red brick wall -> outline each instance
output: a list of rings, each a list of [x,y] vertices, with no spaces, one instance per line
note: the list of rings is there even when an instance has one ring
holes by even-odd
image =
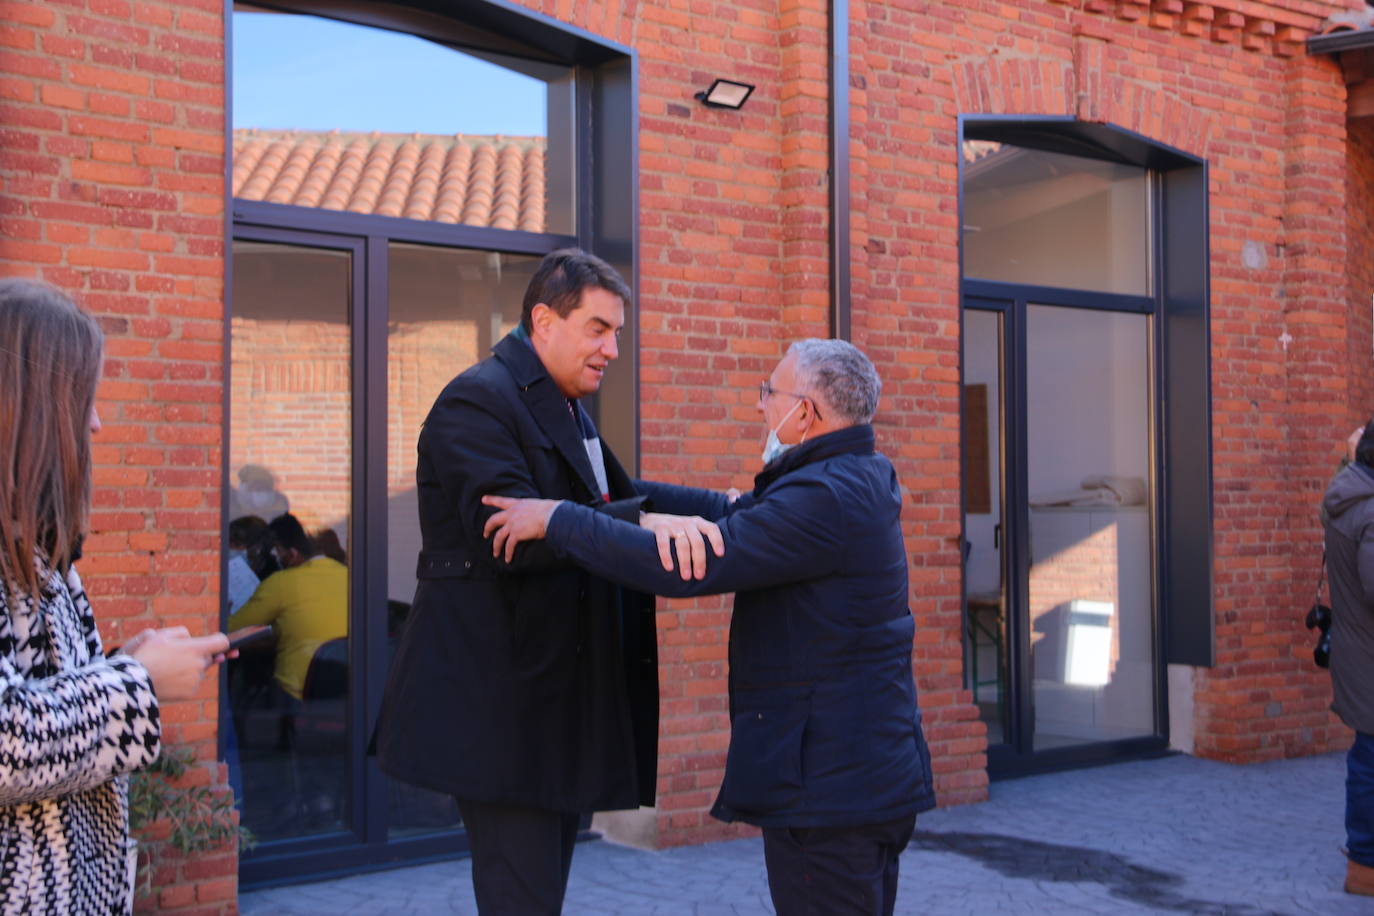
[[[218,626],[219,503],[224,208],[223,5],[219,0],[47,0],[0,3],[0,272],[43,278],[72,293],[99,318],[107,336],[104,378],[97,397],[104,428],[96,439],[93,529],[81,566],[107,643],[118,643],[145,626],[184,625],[199,633]],[[154,880],[161,892],[142,904],[171,911],[232,912],[237,883],[235,854],[226,853],[183,862],[171,858]],[[196,783],[224,786],[223,768],[214,763],[217,707],[213,679],[197,701],[164,705],[164,743],[191,746],[202,764],[187,777]]]
[[[1349,279],[1348,288],[1347,362],[1350,379],[1347,425],[1350,429],[1369,420],[1374,413],[1374,350],[1367,345],[1371,338],[1371,322],[1374,318],[1374,117],[1348,121],[1346,200],[1347,236],[1346,272]]]
[[[784,349],[783,314],[822,323],[825,282],[824,188],[816,183],[815,162],[825,160],[824,43],[818,65],[815,44],[817,16],[824,23],[824,5],[807,1],[781,7],[764,2],[711,4],[697,9],[643,5],[609,37],[632,41],[640,51],[641,252],[639,293],[642,473],[647,477],[714,487],[750,487],[762,442],[755,423],[757,382],[768,374]],[[658,830],[660,842],[673,845],[742,833],[713,820],[707,814],[723,773],[729,725],[725,695],[728,600],[664,602],[660,615],[662,696]],[[702,108],[690,96],[719,75],[758,85],[748,104],[738,112]],[[794,80],[785,90],[781,85],[784,71]]]
[[[1346,360],[1345,229],[1343,192],[1345,117],[1339,73],[1330,61],[1295,57],[1272,84],[1284,108],[1274,108],[1269,125],[1254,124],[1271,148],[1260,154],[1279,170],[1272,181],[1256,173],[1256,163],[1231,181],[1234,205],[1226,217],[1234,226],[1233,256],[1213,265],[1214,347],[1214,441],[1216,450],[1217,666],[1202,673],[1196,730],[1198,752],[1224,760],[1249,761],[1302,754],[1333,747],[1337,734],[1315,683],[1325,680],[1310,664],[1310,637],[1301,629],[1298,612],[1309,605],[1320,554],[1315,514],[1316,497],[1334,467],[1334,445],[1343,437],[1350,373]],[[1263,141],[1230,128],[1218,137],[1238,163],[1255,159],[1252,149]],[[1263,232],[1267,265],[1247,262],[1242,245],[1255,239]]]

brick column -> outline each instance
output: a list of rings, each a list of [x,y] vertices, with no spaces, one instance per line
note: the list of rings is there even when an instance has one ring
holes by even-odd
[[[196,633],[218,628],[224,181],[224,8],[220,0],[68,0],[64,2],[5,2],[0,71],[0,273],[38,277],[59,286],[98,316],[106,335],[106,362],[97,402],[105,427],[96,439],[93,529],[80,566],[107,644],[118,644],[146,626],[184,625]],[[169,856],[154,877],[155,893],[139,907],[233,913],[238,855],[228,848],[189,863]],[[198,761],[186,781],[226,791],[224,769],[216,761],[217,702],[212,678],[197,701],[163,705],[163,745],[191,747]]]
[[[770,372],[781,350],[785,311],[801,303],[790,294],[798,275],[806,276],[781,201],[786,192],[782,112],[792,110],[794,83],[779,76],[785,65],[778,10],[725,5],[714,7],[639,6],[633,42],[640,55],[640,280],[639,297],[642,473],[646,478],[711,488],[751,487],[763,438],[755,405],[758,381]],[[731,598],[661,601],[658,619],[661,682],[658,803],[654,823],[629,825],[622,837],[664,847],[742,835],[752,828],[715,822],[708,813],[722,779],[729,732],[726,691],[726,643]],[[691,97],[718,77],[742,80],[758,87],[740,111],[707,108]],[[818,264],[825,266],[823,224]],[[825,295],[824,273],[815,280],[821,297]]]
[[[780,108],[782,139],[780,214],[783,247],[780,264],[783,304],[781,315],[784,326],[778,354],[794,339],[828,336],[829,296],[829,218],[828,3],[824,0],[782,0],[779,8],[780,80]]]
[[[1301,625],[1301,613],[1312,600],[1322,554],[1316,508],[1350,422],[1347,317],[1344,104],[1337,69],[1327,61],[1301,57],[1284,62],[1274,81],[1282,80],[1282,180],[1269,184],[1256,180],[1243,206],[1235,197],[1236,185],[1213,195],[1214,418],[1216,546],[1216,666],[1198,671],[1196,753],[1224,760],[1250,761],[1300,755],[1334,746],[1326,677],[1311,664],[1311,639]],[[1279,217],[1278,244],[1261,242],[1269,213]],[[1224,143],[1218,154],[1231,157],[1237,147]],[[1227,135],[1240,141],[1234,126]]]

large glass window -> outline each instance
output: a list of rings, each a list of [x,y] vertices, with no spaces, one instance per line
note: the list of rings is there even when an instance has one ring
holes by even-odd
[[[274,12],[244,4],[234,5],[234,152],[233,193],[235,198],[420,220],[537,232],[572,231],[573,156],[570,123],[572,69],[493,54],[472,54],[444,41],[310,15]]]
[[[228,337],[231,393],[225,460],[230,490],[228,522],[255,513],[268,520],[290,507],[318,551],[337,564],[328,621],[341,614],[343,630],[311,633],[295,678],[279,678],[276,649],[294,638],[286,624],[229,667],[229,708],[222,719],[223,748],[247,823],[263,842],[240,859],[241,887],[460,852],[466,843],[453,799],[387,778],[367,752],[397,640],[411,610],[420,537],[414,487],[416,440],[425,415],[449,379],[481,359],[516,324],[527,279],[544,253],[573,244],[597,252],[634,280],[635,64],[619,49],[511,4],[474,2],[445,7],[373,0],[267,0],[233,5],[233,269]],[[628,349],[597,400],[609,406],[601,432],[631,464],[635,453],[635,353]],[[271,540],[226,550],[225,583],[233,598],[238,559],[267,557],[258,588],[272,590],[290,570],[269,574]]]
[[[1147,171],[1139,167],[988,141],[970,141],[965,144],[963,248],[964,276],[1007,282],[1141,295],[1150,293],[1150,245]]]

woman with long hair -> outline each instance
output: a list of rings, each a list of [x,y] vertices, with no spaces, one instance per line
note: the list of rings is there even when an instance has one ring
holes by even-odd
[[[132,911],[133,860],[128,832],[127,773],[153,762],[160,751],[159,700],[194,697],[204,675],[229,647],[223,633],[191,638],[184,628],[143,631],[112,656],[105,656],[88,600],[74,566],[87,525],[91,493],[91,435],[101,427],[93,405],[102,363],[102,334],[96,322],[59,291],[35,281],[0,278],[0,914],[120,913]]]

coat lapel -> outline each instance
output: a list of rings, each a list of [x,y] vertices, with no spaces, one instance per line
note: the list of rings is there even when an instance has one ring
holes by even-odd
[[[508,335],[493,348],[494,355],[508,367],[520,391],[521,398],[535,421],[565,460],[576,472],[577,476],[593,499],[600,500],[600,495],[594,473],[576,422],[568,406],[568,402],[549,376],[532,347],[523,341]]]

